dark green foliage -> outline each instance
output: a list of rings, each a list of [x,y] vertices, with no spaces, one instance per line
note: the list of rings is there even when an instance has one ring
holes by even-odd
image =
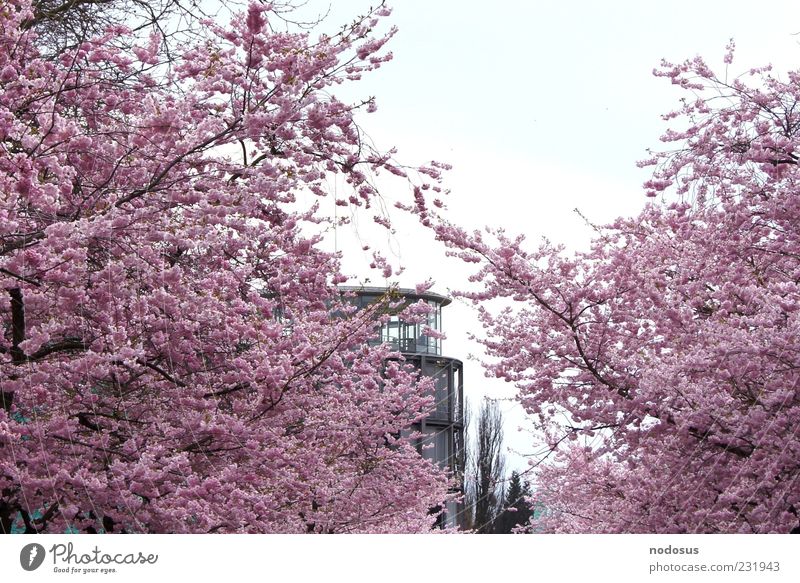
[[[494,532],[500,534],[507,534],[512,533],[515,527],[527,524],[534,513],[529,501],[531,493],[529,484],[521,478],[518,472],[513,471],[506,489],[501,511],[497,517],[494,524],[495,528]]]

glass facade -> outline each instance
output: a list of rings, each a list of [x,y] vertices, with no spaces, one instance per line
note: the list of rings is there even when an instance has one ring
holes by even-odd
[[[349,299],[360,309],[383,304],[381,311],[388,316],[388,321],[377,328],[374,343],[388,343],[399,352],[408,353],[420,353],[440,355],[442,350],[441,340],[435,336],[426,333],[428,329],[438,332],[442,331],[441,311],[443,306],[450,303],[450,299],[434,294],[417,294],[407,290],[390,290],[375,288],[361,288],[369,291],[361,291],[345,287],[346,292],[352,291],[355,295]],[[398,315],[406,306],[420,301],[425,302],[430,310],[424,322],[405,322]]]
[[[389,343],[400,352],[437,354],[441,353],[441,342],[438,338],[425,334],[425,326],[429,327],[439,332],[440,306],[436,306],[433,313],[429,314],[427,323],[410,323],[404,322],[397,316],[391,316],[390,321],[380,328],[380,341]]]

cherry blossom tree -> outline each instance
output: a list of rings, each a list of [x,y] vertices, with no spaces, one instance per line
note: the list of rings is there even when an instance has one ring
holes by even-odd
[[[546,515],[532,526],[558,532],[791,532],[800,526],[800,209],[798,160],[800,156],[800,71],[782,78],[763,67],[726,81],[699,58],[679,64],[663,63],[657,73],[686,91],[681,108],[665,117],[675,126],[662,139],[675,149],[654,154],[641,165],[655,167],[645,189],[653,199],[638,216],[620,219],[600,229],[589,250],[572,254],[546,242],[535,248],[501,230],[469,233],[439,218],[420,196],[416,210],[457,257],[478,265],[474,289],[464,294],[476,304],[484,329],[489,373],[517,385],[520,401],[542,434],[544,449],[532,462],[538,478],[535,494]],[[725,61],[732,62],[732,45]]]
[[[345,178],[353,193],[336,204],[369,208],[377,194],[370,177],[379,171],[403,172],[362,140],[353,112],[374,107],[372,99],[354,105],[335,98],[336,87],[380,66],[391,57],[382,47],[394,32],[372,33],[388,10],[381,6],[330,36],[278,30],[269,5],[253,3],[226,26],[208,21],[165,51],[162,34],[143,35],[111,21],[52,51],[41,25],[43,1],[9,0],[0,6],[0,328],[0,519],[3,532],[412,532],[429,530],[437,517],[428,514],[447,497],[448,479],[399,435],[429,409],[428,386],[384,347],[367,346],[382,306],[355,312],[336,290],[343,280],[337,257],[318,246],[327,220],[316,201],[328,196],[327,181],[334,174]]]

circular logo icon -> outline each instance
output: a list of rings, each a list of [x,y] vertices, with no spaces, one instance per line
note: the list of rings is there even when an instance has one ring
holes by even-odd
[[[37,543],[30,543],[23,547],[20,553],[20,562],[23,569],[27,571],[33,571],[40,567],[45,558],[45,550],[43,546]]]

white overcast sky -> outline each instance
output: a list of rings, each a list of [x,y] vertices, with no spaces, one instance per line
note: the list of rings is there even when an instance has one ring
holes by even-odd
[[[666,125],[659,116],[676,107],[681,93],[666,80],[651,75],[663,57],[675,63],[701,54],[713,68],[722,71],[726,44],[733,37],[738,49],[729,76],[771,62],[779,72],[793,68],[800,58],[800,3],[785,1],[576,1],[572,2],[505,0],[487,2],[444,0],[396,0],[390,22],[400,29],[389,45],[395,59],[353,86],[346,95],[377,97],[378,112],[359,121],[380,148],[399,147],[399,160],[411,164],[437,159],[454,165],[446,181],[452,192],[447,201],[450,219],[469,227],[503,226],[513,233],[524,232],[533,243],[543,236],[577,250],[586,246],[592,233],[572,210],[578,208],[592,222],[605,223],[620,215],[634,215],[646,201],[641,186],[648,173],[635,165],[649,147],[656,149]],[[358,237],[377,248],[390,248],[393,259],[407,268],[403,276],[385,281],[371,273],[370,286],[397,283],[406,288],[431,277],[438,292],[467,287],[465,268],[445,255],[420,228],[391,213],[399,228],[390,240],[362,219],[358,228],[338,231],[336,245],[345,255],[345,271],[361,277],[368,276]],[[445,309],[446,355],[464,359],[478,348],[466,341],[466,332],[477,328],[471,311],[457,303]],[[308,1],[306,11],[331,12],[322,28],[332,31],[371,4],[363,0]],[[510,387],[484,378],[477,362],[465,362],[466,392],[474,402],[482,395],[511,395]],[[506,402],[508,442],[516,449],[530,451],[524,438],[512,436],[523,419],[515,405]],[[386,192],[388,199],[407,197],[407,192]]]

